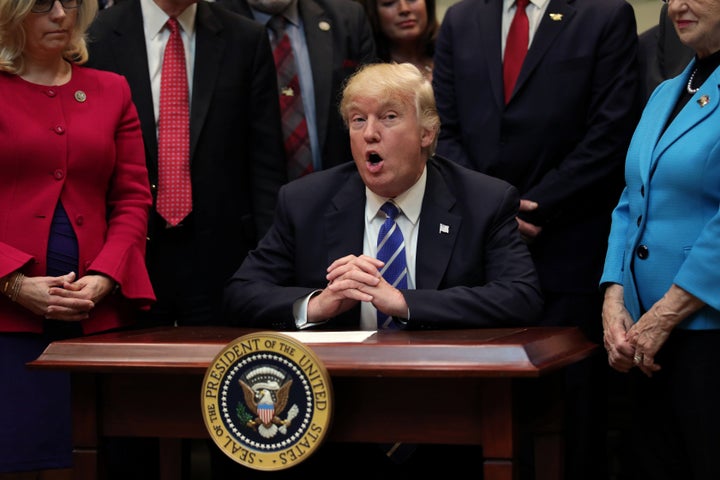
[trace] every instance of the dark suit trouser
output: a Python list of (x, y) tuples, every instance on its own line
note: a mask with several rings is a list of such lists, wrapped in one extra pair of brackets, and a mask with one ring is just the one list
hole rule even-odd
[(199, 264), (197, 250), (197, 233), (194, 225), (193, 212), (177, 227), (158, 230), (152, 237), (147, 246), (147, 263), (150, 276), (157, 299), (150, 311), (141, 313), (141, 326), (196, 325), (209, 325), (218, 322), (218, 312), (220, 292), (210, 293), (217, 285), (221, 285), (225, 279), (211, 279), (205, 272), (208, 266)]
[(720, 330), (696, 331), (686, 331), (675, 329), (656, 357), (656, 362), (663, 368), (649, 379), (637, 369), (631, 370), (629, 379), (631, 406), (630, 426), (624, 438), (629, 453), (624, 463), (627, 474), (623, 479), (644, 480), (707, 480), (720, 479)]

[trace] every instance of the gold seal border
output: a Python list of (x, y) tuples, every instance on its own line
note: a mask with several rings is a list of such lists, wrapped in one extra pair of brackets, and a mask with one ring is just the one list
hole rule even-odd
[[(270, 471), (287, 469), (305, 460), (320, 446), (330, 428), (334, 405), (331, 379), (323, 363), (311, 349), (291, 336), (277, 332), (257, 332), (240, 336), (227, 344), (216, 356), (207, 369), (203, 380), (201, 392), (201, 410), (206, 428), (214, 443), (229, 457), (234, 461), (254, 470)], [(283, 357), (299, 366), (308, 381), (314, 398), (312, 415), (308, 427), (301, 438), (285, 449), (272, 452), (266, 452), (242, 443), (230, 432), (226, 431), (226, 427), (222, 420), (221, 394), (220, 389), (224, 379), (234, 366), (245, 358), (259, 353), (274, 354)]]

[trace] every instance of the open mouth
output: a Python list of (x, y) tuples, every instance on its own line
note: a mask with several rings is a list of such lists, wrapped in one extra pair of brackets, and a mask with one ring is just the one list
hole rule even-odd
[(382, 161), (382, 158), (376, 153), (371, 153), (368, 158), (369, 163), (373, 164), (371, 165), (376, 165)]

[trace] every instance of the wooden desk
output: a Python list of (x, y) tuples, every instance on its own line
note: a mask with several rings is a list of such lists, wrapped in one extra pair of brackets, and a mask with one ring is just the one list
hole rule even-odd
[[(516, 480), (519, 420), (517, 399), (513, 394), (518, 382), (529, 382), (557, 371), (590, 355), (597, 348), (575, 328), (539, 327), (531, 328), (424, 331), (381, 331), (360, 343), (309, 344), (331, 374), (335, 399), (335, 413), (328, 441), (482, 444), (485, 480)], [(66, 370), (73, 374), (75, 480), (89, 480), (98, 478), (98, 446), (104, 436), (160, 437), (164, 479), (178, 478), (176, 456), (181, 438), (209, 438), (202, 418), (200, 398), (203, 375), (213, 359), (228, 342), (256, 330), (216, 327), (170, 327), (98, 335), (52, 343), (30, 366)], [(538, 478), (562, 478), (562, 395), (558, 387), (557, 398), (547, 399), (547, 411), (542, 413), (546, 426), (542, 441), (535, 444), (542, 452)], [(382, 401), (389, 395), (412, 400), (392, 405)], [(448, 412), (444, 399), (447, 392), (453, 392), (453, 412)]]

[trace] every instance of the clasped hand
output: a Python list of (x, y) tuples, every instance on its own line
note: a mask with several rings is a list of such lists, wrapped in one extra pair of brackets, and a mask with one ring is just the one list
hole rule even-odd
[(308, 322), (324, 321), (348, 310), (360, 302), (370, 302), (379, 310), (389, 315), (404, 317), (407, 313), (407, 305), (401, 292), (390, 284), (381, 276), (380, 271), (384, 264), (381, 260), (364, 255), (359, 256), (349, 255), (335, 261), (328, 267), (326, 277), (328, 283), (325, 289), (311, 299), (308, 305)]
[(645, 314), (636, 325), (624, 304), (622, 287), (618, 285), (612, 285), (607, 288), (602, 313), (604, 336), (604, 345), (608, 355), (608, 361), (611, 367), (620, 372), (627, 372), (636, 365), (643, 373), (649, 377), (655, 372), (660, 371), (660, 366), (654, 362), (655, 355), (664, 342), (665, 338), (655, 342), (643, 342), (642, 349), (638, 349), (638, 339), (641, 333), (648, 333), (649, 329), (655, 330), (658, 325), (653, 325)]
[(17, 302), (29, 310), (48, 319), (67, 321), (79, 321), (88, 317), (89, 313), (102, 298), (111, 292), (114, 287), (114, 281), (105, 276), (92, 274), (84, 276), (77, 280), (74, 272), (65, 275), (54, 277), (47, 276), (25, 277)]

